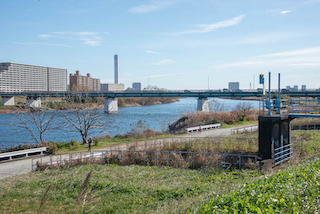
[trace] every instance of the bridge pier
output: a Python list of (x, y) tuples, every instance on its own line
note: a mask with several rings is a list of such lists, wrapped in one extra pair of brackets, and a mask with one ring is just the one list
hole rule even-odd
[(26, 100), (26, 106), (29, 107), (37, 108), (41, 107), (41, 98), (39, 97), (27, 97)]
[(118, 99), (116, 98), (109, 98), (105, 99), (104, 107), (104, 111), (107, 113), (118, 112)]
[(200, 98), (199, 96), (197, 106), (197, 111), (209, 112), (209, 99), (205, 97), (206, 98)]
[(14, 105), (14, 97), (12, 96), (2, 96), (1, 103), (1, 105), (6, 106), (10, 106)]

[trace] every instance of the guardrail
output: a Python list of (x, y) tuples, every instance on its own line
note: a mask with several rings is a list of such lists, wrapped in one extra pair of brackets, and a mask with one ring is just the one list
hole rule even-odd
[(4, 142), (0, 141), (0, 153), (3, 152), (7, 152), (11, 150), (12, 151), (22, 149), (27, 149), (36, 148), (40, 147), (40, 145), (36, 143), (28, 142)]
[(39, 153), (39, 151), (42, 156), (44, 151), (45, 152), (47, 148), (48, 147), (41, 147), (39, 148), (29, 149), (16, 151), (14, 152), (1, 153), (0, 155), (0, 159), (9, 158), (9, 160), (12, 160), (12, 158), (18, 156), (25, 155), (25, 157), (27, 157), (30, 155), (28, 154)]
[(245, 165), (256, 167), (258, 157), (257, 155), (235, 154), (224, 153), (204, 152), (167, 151), (146, 151), (124, 150), (103, 150), (99, 151), (85, 152), (46, 156), (32, 159), (32, 171), (50, 168), (54, 168), (67, 167), (85, 164), (110, 164), (129, 165), (160, 166), (171, 166), (179, 168), (196, 168), (204, 166), (217, 165), (217, 164), (223, 167), (237, 166), (240, 170)]
[[(220, 128), (221, 126), (220, 122), (219, 124), (215, 124), (205, 125), (201, 126), (201, 132), (202, 131), (213, 129)], [(195, 132), (199, 131), (200, 127), (200, 126), (196, 126), (198, 127), (194, 127), (186, 128), (186, 132), (188, 133)]]
[(235, 134), (242, 133), (246, 132), (251, 133), (258, 131), (258, 125), (254, 125), (256, 126), (242, 127), (244, 128), (231, 129), (231, 134)]

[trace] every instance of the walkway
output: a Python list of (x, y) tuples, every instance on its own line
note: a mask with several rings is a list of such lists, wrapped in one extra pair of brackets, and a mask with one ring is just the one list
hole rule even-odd
[[(11, 176), (17, 174), (24, 174), (32, 171), (31, 166), (31, 162), (32, 158), (28, 159), (23, 159), (4, 163), (0, 163), (0, 179)], [(201, 133), (190, 133), (183, 136), (181, 137), (213, 137), (231, 135), (231, 130), (236, 128), (240, 128), (249, 126), (253, 126), (251, 125), (244, 125), (242, 126), (228, 128), (214, 129), (206, 131), (202, 131)], [(107, 148), (102, 148), (105, 149), (109, 149)], [(98, 150), (102, 150), (101, 148)]]

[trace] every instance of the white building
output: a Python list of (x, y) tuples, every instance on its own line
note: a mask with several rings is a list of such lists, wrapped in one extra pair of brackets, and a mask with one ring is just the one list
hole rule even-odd
[(106, 83), (102, 83), (101, 86), (101, 90), (102, 92), (113, 91), (124, 91), (124, 84), (118, 84)]
[(239, 82), (229, 82), (229, 90), (239, 90)]
[(0, 92), (13, 92), (36, 91), (40, 92), (43, 91), (67, 91), (67, 70), (65, 69), (47, 67), (31, 65), (22, 64), (6, 62), (7, 63), (0, 63)]

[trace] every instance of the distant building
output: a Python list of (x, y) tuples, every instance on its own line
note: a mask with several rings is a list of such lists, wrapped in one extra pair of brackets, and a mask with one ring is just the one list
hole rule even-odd
[(302, 91), (306, 91), (306, 85), (302, 85), (301, 88)]
[(239, 90), (239, 82), (229, 82), (229, 90)]
[(117, 84), (107, 83), (103, 83), (105, 84), (101, 84), (101, 90), (102, 92), (111, 91), (124, 91), (124, 84)]
[(48, 67), (31, 65), (6, 62), (4, 63), (0, 63), (0, 92), (16, 92), (33, 91), (37, 91), (41, 92), (48, 91), (54, 92), (55, 91), (67, 91), (67, 69), (64, 69)]
[(76, 71), (76, 74), (70, 74), (69, 79), (70, 87), (70, 91), (100, 91), (101, 88), (100, 83), (100, 79), (96, 79), (91, 77), (90, 73), (87, 74), (87, 76), (82, 76), (80, 73), (80, 71)]
[(290, 86), (286, 86), (286, 89), (289, 90), (292, 88)]
[(141, 83), (137, 82), (136, 82), (132, 84), (132, 90), (135, 91), (141, 91)]
[(293, 90), (298, 91), (298, 85), (294, 85)]
[(114, 55), (114, 83), (117, 84), (118, 84), (119, 67), (119, 62), (118, 55)]

